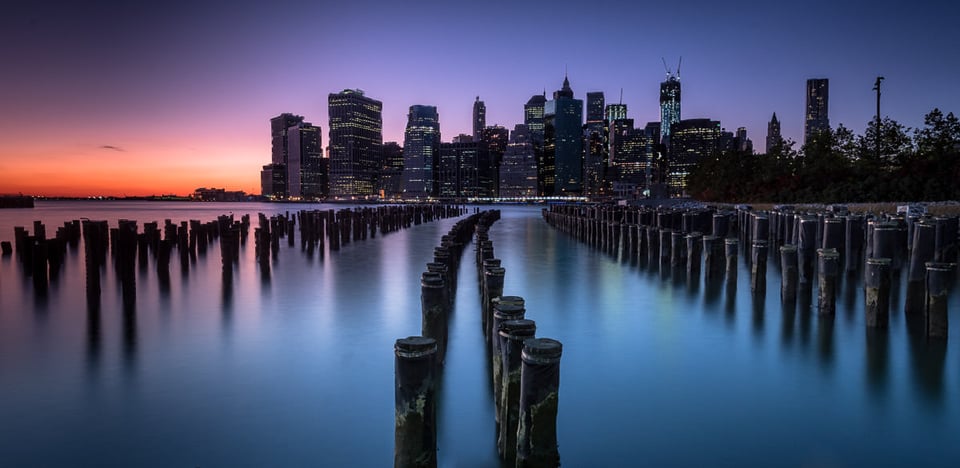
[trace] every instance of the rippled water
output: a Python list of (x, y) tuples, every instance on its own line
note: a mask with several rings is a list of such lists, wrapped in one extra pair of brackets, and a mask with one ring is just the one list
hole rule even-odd
[[(169, 292), (160, 290), (154, 268), (138, 270), (136, 314), (122, 313), (119, 283), (108, 260), (99, 317), (87, 314), (82, 250), (69, 252), (62, 275), (46, 297), (37, 294), (13, 257), (0, 258), (0, 466), (390, 466), (393, 447), (393, 340), (420, 332), (419, 277), (439, 241), (456, 220), (447, 219), (355, 243), (311, 259), (284, 242), (265, 282), (254, 257), (252, 235), (244, 248), (231, 288), (223, 287), (217, 248), (198, 260), (184, 277), (174, 257)], [(537, 207), (501, 207), (504, 216), (489, 231), (506, 272), (504, 293), (526, 298), (527, 317), (537, 321), (538, 335), (563, 341), (558, 436), (563, 466), (835, 466), (894, 465), (957, 466), (960, 462), (960, 338), (957, 287), (951, 297), (951, 340), (937, 346), (909, 336), (902, 316), (904, 288), (894, 292), (890, 330), (879, 334), (866, 333), (861, 280), (844, 277), (835, 320), (822, 320), (812, 310), (785, 311), (780, 305), (778, 268), (770, 261), (766, 297), (755, 299), (749, 291), (749, 270), (741, 263), (736, 294), (698, 282), (676, 281), (591, 248), (545, 225)], [(439, 405), (439, 458), (441, 466), (497, 466), (489, 364), (484, 353), (472, 246), (467, 248), (461, 270)], [(0, 240), (13, 240), (13, 226), (44, 220), (50, 236), (63, 221), (80, 218), (147, 221), (213, 220), (219, 214), (272, 213), (317, 205), (39, 202), (34, 210), (0, 210)]]

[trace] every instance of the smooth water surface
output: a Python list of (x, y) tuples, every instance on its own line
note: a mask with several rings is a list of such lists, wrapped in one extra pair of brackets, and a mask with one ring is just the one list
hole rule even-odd
[[(136, 313), (123, 314), (119, 285), (109, 259), (103, 273), (100, 315), (87, 314), (82, 250), (69, 252), (61, 276), (45, 297), (36, 293), (13, 256), (0, 261), (0, 466), (391, 466), (394, 417), (393, 343), (397, 338), (420, 333), (419, 275), (455, 219), (446, 219), (342, 246), (341, 250), (310, 257), (283, 242), (266, 278), (255, 261), (252, 235), (244, 247), (231, 285), (223, 285), (217, 245), (183, 274), (174, 253), (169, 291), (160, 289), (153, 264), (137, 273)], [(822, 320), (809, 306), (786, 310), (780, 304), (778, 267), (770, 260), (765, 298), (751, 296), (748, 269), (741, 263), (737, 289), (665, 277), (630, 260), (612, 257), (556, 231), (541, 220), (539, 207), (500, 207), (504, 216), (489, 231), (505, 270), (505, 294), (523, 296), (540, 335), (563, 341), (558, 435), (563, 466), (960, 466), (960, 337), (957, 287), (951, 299), (951, 339), (941, 346), (910, 337), (903, 319), (903, 289), (894, 292), (890, 330), (869, 335), (864, 324), (861, 280), (844, 277), (835, 320)], [(439, 458), (441, 466), (497, 466), (489, 362), (484, 352), (474, 256), (470, 245), (463, 256), (439, 405)], [(157, 202), (39, 202), (34, 210), (0, 210), (0, 240), (13, 240), (13, 226), (44, 220), (49, 237), (63, 221), (84, 218), (149, 221), (213, 220), (219, 214), (274, 213), (318, 206), (314, 205), (161, 203)]]

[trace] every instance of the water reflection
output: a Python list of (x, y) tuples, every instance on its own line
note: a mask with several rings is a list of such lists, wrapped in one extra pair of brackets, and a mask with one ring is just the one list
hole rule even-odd
[(818, 355), (821, 365), (821, 369), (829, 371), (833, 368), (835, 353), (834, 337), (835, 317), (831, 315), (819, 315), (817, 322), (817, 343)]
[(867, 384), (872, 393), (879, 396), (885, 396), (888, 383), (889, 362), (889, 330), (881, 328), (869, 327), (866, 330), (866, 370)]

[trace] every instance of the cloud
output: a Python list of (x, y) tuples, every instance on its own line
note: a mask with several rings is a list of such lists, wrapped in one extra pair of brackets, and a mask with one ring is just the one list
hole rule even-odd
[(110, 145), (102, 145), (98, 147), (102, 149), (117, 151), (120, 152), (125, 152), (126, 150), (118, 146)]

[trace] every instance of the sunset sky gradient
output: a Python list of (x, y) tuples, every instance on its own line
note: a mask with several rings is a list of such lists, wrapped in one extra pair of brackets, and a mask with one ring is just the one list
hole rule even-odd
[(259, 193), (259, 168), (270, 161), (269, 118), (283, 112), (297, 113), (322, 127), (324, 146), (328, 140), (326, 94), (354, 87), (383, 102), (384, 140), (402, 142), (407, 110), (411, 104), (438, 105), (443, 141), (470, 131), (472, 102), (478, 94), (487, 104), (487, 124), (513, 125), (522, 122), (522, 106), (532, 94), (558, 89), (566, 69), (577, 98), (589, 91), (605, 91), (608, 103), (617, 101), (621, 87), (629, 116), (639, 124), (658, 119), (658, 84), (664, 77), (661, 55), (672, 67), (682, 54), (682, 118), (717, 118), (728, 131), (744, 125), (758, 150), (762, 150), (768, 119), (776, 111), (788, 139), (801, 140), (805, 80), (816, 76), (830, 78), (830, 120), (861, 133), (875, 111), (874, 77), (884, 75), (883, 114), (914, 128), (933, 107), (960, 113), (958, 2), (830, 1), (784, 2), (614, 2), (406, 1), (390, 3), (353, 0), (345, 2), (202, 3), (198, 2), (24, 2), (0, 9), (0, 192), (71, 196), (185, 194), (203, 185)]

